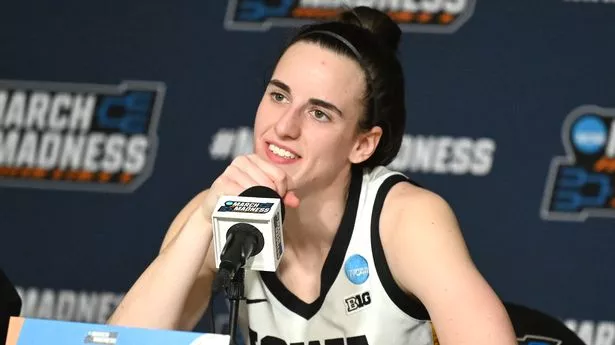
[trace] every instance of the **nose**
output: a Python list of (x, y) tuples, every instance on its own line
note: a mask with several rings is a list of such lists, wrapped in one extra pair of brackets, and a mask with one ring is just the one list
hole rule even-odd
[(288, 107), (287, 109), (278, 120), (274, 127), (277, 135), (282, 139), (296, 139), (300, 136), (301, 130), (301, 124), (302, 120), (301, 111), (301, 107)]

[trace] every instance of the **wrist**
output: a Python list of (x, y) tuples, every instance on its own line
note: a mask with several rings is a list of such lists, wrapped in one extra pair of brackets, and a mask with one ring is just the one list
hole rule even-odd
[(194, 210), (188, 219), (185, 225), (185, 229), (194, 229), (194, 231), (201, 233), (204, 231), (207, 233), (211, 233), (212, 225), (211, 219), (205, 216), (203, 211), (201, 207)]

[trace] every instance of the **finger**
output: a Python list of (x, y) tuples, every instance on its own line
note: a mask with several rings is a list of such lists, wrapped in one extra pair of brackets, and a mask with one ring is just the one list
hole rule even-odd
[(289, 207), (294, 208), (295, 208), (299, 207), (300, 201), (298, 197), (296, 196), (294, 192), (291, 191), (287, 193), (286, 194), (283, 199), (284, 204)]
[(256, 155), (248, 155), (247, 158), (256, 165), (267, 175), (270, 180), (274, 183), (275, 187), (274, 189), (281, 195), (279, 196), (284, 196), (288, 190), (287, 185), (287, 175), (284, 171), (273, 165), (267, 162)]
[[(290, 176), (286, 172), (272, 164), (255, 155), (246, 156), (261, 168), (272, 180), (276, 185), (281, 196), (284, 196), (287, 192), (287, 191), (293, 189), (291, 188), (292, 182)], [(290, 181), (291, 185), (288, 185)]]
[(236, 166), (240, 168), (244, 173), (248, 175), (259, 185), (268, 187), (276, 191), (278, 188), (272, 178), (268, 176), (266, 172), (256, 163), (248, 157), (245, 157), (245, 159), (237, 159)]
[(247, 189), (254, 186), (258, 184), (253, 178), (236, 165), (233, 164), (226, 168), (225, 176), (230, 180), (236, 183), (243, 188), (243, 190)]
[(218, 178), (212, 186), (211, 193), (214, 193), (216, 200), (223, 196), (237, 196), (246, 189), (236, 181), (227, 175), (223, 174)]
[(235, 181), (231, 180), (227, 181), (229, 182), (225, 186), (225, 190), (224, 194), (226, 195), (237, 196), (241, 194), (241, 193), (247, 188)]
[(216, 203), (224, 196), (236, 196), (243, 191), (243, 187), (238, 184), (234, 181), (228, 178), (225, 174), (221, 174), (214, 182), (203, 205), (204, 214), (206, 217), (210, 217), (215, 208)]

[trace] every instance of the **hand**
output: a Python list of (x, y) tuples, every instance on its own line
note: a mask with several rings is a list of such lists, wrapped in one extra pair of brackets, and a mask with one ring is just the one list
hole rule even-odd
[(211, 216), (216, 203), (222, 195), (238, 195), (247, 189), (254, 186), (265, 186), (274, 190), (281, 196), (283, 201), (286, 206), (295, 208), (299, 206), (299, 200), (292, 190), (294, 189), (294, 184), (291, 178), (283, 170), (253, 154), (237, 157), (213, 183), (207, 194), (202, 206), (203, 213), (207, 220), (211, 222)]

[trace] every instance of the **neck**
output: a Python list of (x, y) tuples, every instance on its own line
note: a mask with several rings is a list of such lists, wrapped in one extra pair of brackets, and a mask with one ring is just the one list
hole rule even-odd
[(297, 256), (326, 256), (337, 232), (346, 206), (351, 176), (351, 172), (348, 168), (328, 183), (322, 189), (312, 190), (307, 193), (299, 193), (300, 205), (297, 209), (288, 209), (284, 225), (284, 232), (286, 247)]

